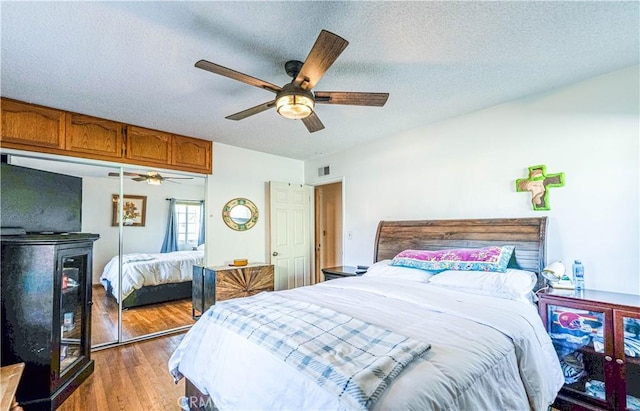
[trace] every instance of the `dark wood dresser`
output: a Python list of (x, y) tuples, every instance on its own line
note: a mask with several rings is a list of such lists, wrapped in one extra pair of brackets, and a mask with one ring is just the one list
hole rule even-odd
[(66, 235), (36, 235), (2, 236), (1, 241), (1, 298), (2, 332), (1, 362), (3, 366), (21, 362), (25, 363), (24, 374), (16, 393), (17, 400), (25, 410), (55, 410), (93, 371), (94, 364), (90, 357), (90, 337), (92, 262), (93, 242), (100, 237), (95, 234), (70, 234)]

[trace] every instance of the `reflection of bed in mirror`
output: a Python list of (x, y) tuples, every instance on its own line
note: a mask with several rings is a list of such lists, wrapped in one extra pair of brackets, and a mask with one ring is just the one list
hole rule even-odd
[[(122, 273), (122, 308), (129, 308), (144, 305), (188, 298), (192, 297), (192, 275), (193, 265), (204, 265), (204, 250), (198, 250), (194, 251), (179, 251), (168, 253), (149, 254), (143, 253), (132, 253), (123, 255)], [(115, 255), (106, 265), (100, 278), (108, 296), (118, 301), (119, 285), (118, 277), (119, 257)]]

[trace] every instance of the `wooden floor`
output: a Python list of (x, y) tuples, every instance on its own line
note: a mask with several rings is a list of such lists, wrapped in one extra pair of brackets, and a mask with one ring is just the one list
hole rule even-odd
[(106, 411), (179, 410), (178, 400), (184, 395), (185, 389), (184, 378), (176, 385), (168, 371), (167, 363), (170, 356), (185, 335), (179, 334), (149, 340), (94, 352), (90, 355), (95, 362), (95, 372), (59, 407), (57, 411), (84, 411), (89, 410)]
[[(134, 338), (153, 333), (193, 324), (191, 299), (174, 301), (132, 308), (123, 311), (122, 324), (122, 332), (123, 340)], [(91, 326), (92, 338), (92, 345), (117, 341), (117, 321), (118, 305), (114, 299), (106, 296), (105, 289), (100, 285), (93, 285), (93, 299)]]

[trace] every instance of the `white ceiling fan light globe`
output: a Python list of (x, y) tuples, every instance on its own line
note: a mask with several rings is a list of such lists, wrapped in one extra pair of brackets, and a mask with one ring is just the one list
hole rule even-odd
[(302, 119), (308, 117), (313, 111), (315, 105), (315, 101), (313, 95), (310, 91), (304, 90), (297, 87), (292, 84), (286, 84), (276, 98), (276, 108), (278, 113), (282, 116), (289, 119)]
[(281, 97), (276, 101), (277, 112), (282, 116), (289, 119), (302, 119), (307, 117), (312, 113), (314, 105), (312, 100), (304, 96), (289, 95)]

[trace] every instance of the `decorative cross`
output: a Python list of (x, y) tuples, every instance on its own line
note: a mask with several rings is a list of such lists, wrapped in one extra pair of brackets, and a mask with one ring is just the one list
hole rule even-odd
[(563, 172), (555, 174), (546, 174), (546, 165), (529, 166), (529, 176), (530, 177), (516, 180), (516, 192), (530, 191), (532, 194), (532, 203), (534, 211), (550, 210), (548, 195), (549, 193), (547, 189), (549, 187), (561, 187), (565, 185), (565, 178)]

